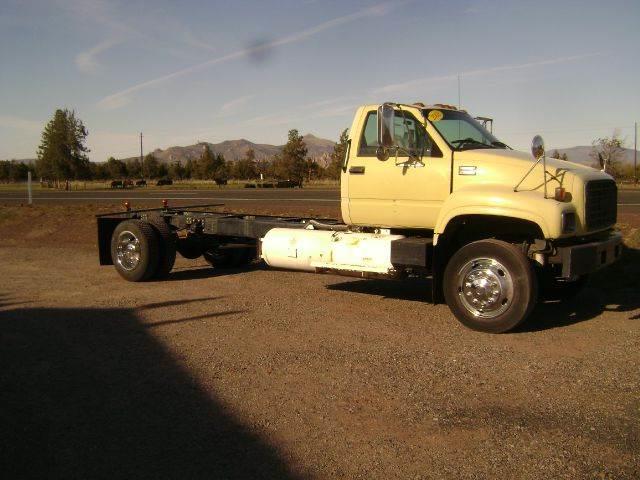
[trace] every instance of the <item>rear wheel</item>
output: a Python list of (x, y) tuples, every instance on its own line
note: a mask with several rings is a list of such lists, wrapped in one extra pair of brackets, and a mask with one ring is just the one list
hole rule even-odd
[(176, 253), (177, 235), (162, 218), (151, 221), (151, 224), (159, 240), (159, 256), (157, 269), (153, 278), (160, 279), (166, 278), (174, 266), (176, 257)]
[(529, 260), (516, 246), (500, 240), (488, 239), (470, 243), (458, 250), (451, 258), (445, 270), (443, 284), (445, 298), (449, 307), (459, 321), (469, 328), (480, 331), (494, 333), (505, 332), (514, 328), (526, 319), (535, 305), (537, 298), (537, 278)]
[(111, 243), (111, 254), (114, 266), (120, 275), (128, 281), (137, 282), (146, 280), (152, 277), (157, 271), (159, 259), (159, 241), (156, 233), (149, 223), (138, 220), (126, 220), (117, 225), (113, 233)]

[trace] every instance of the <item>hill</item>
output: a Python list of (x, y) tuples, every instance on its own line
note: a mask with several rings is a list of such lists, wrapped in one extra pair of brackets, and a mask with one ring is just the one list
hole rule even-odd
[[(187, 146), (173, 146), (166, 149), (157, 149), (152, 152), (157, 159), (163, 163), (170, 163), (176, 161), (184, 164), (188, 159), (195, 160), (199, 158), (205, 145), (208, 145), (214, 154), (222, 154), (229, 161), (235, 161), (244, 157), (248, 149), (253, 149), (257, 160), (270, 158), (282, 151), (283, 145), (258, 144), (245, 139), (227, 140), (216, 144), (205, 142)], [(308, 156), (313, 159), (321, 163), (326, 162), (330, 154), (333, 150), (335, 142), (317, 137), (311, 134), (308, 134), (303, 137), (308, 149)]]
[[(546, 150), (550, 156), (556, 150), (561, 154), (566, 154), (569, 161), (589, 166), (593, 166), (595, 162), (593, 158), (591, 158), (590, 154), (592, 150), (592, 146), (574, 146), (576, 147), (554, 149), (554, 148)], [(624, 156), (621, 163), (624, 165), (633, 165), (634, 153), (634, 149), (624, 148)], [(638, 156), (640, 159), (640, 154)]]

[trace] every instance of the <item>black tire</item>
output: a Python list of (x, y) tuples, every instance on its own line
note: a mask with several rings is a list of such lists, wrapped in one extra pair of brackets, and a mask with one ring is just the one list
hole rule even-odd
[(538, 291), (537, 277), (530, 261), (518, 247), (503, 241), (491, 239), (472, 242), (464, 246), (453, 255), (446, 266), (443, 282), (444, 296), (449, 307), (458, 320), (466, 326), (474, 330), (491, 333), (501, 333), (513, 329), (526, 319), (536, 304)]
[(249, 247), (238, 247), (236, 248), (217, 248), (208, 250), (203, 253), (203, 257), (209, 264), (215, 268), (219, 268), (223, 269), (230, 268), (236, 268), (248, 265), (255, 257), (255, 248)]
[[(119, 274), (125, 279), (132, 282), (137, 282), (150, 279), (155, 273), (158, 267), (159, 255), (159, 242), (158, 237), (150, 223), (139, 220), (126, 220), (117, 225), (112, 236), (111, 243), (111, 254), (114, 265)], [(132, 245), (138, 260), (129, 259), (130, 263), (127, 259), (124, 246), (125, 244)], [(118, 255), (119, 251), (124, 254), (120, 260)]]
[(159, 255), (158, 266), (153, 278), (156, 279), (166, 279), (175, 264), (176, 254), (177, 235), (162, 218), (153, 220), (150, 222), (159, 240)]
[(574, 298), (583, 290), (587, 283), (588, 279), (588, 275), (583, 276), (574, 281), (568, 282), (562, 282), (552, 278), (549, 278), (543, 274), (540, 280), (541, 298), (546, 301), (568, 301)]

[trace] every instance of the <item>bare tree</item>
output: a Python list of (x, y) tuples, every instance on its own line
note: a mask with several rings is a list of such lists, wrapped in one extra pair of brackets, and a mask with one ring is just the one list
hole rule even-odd
[(614, 131), (612, 136), (599, 138), (592, 142), (592, 148), (591, 157), (600, 165), (601, 169), (615, 177), (620, 175), (621, 163), (625, 154), (624, 139), (621, 139), (618, 131)]

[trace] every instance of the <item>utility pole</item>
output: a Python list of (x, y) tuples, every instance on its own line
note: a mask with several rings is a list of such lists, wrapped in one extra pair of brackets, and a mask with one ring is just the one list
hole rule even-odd
[(141, 131), (140, 133), (140, 161), (142, 178), (144, 178), (144, 173), (143, 154), (143, 135)]
[(634, 122), (634, 182), (637, 186), (638, 183), (637, 166), (637, 122)]

